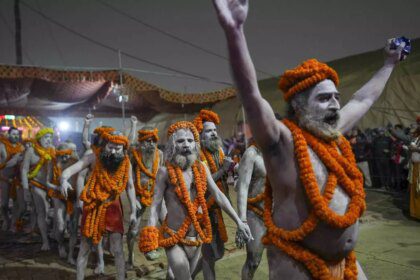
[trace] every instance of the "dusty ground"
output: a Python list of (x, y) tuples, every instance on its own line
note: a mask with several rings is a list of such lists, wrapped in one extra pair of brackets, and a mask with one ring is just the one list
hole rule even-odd
[[(367, 202), (368, 210), (362, 219), (359, 241), (356, 249), (358, 258), (369, 279), (420, 279), (420, 222), (409, 219), (402, 212), (404, 197), (376, 192), (368, 191)], [(0, 232), (0, 280), (7, 279), (57, 279), (62, 280), (75, 278), (75, 269), (64, 261), (59, 259), (55, 242), (51, 252), (40, 252), (40, 239), (38, 235), (15, 234)], [(235, 249), (232, 238), (226, 245), (227, 254), (217, 265), (217, 279), (240, 279), (240, 271), (245, 259), (245, 251)], [(165, 279), (166, 260), (164, 256), (152, 263), (145, 260), (138, 252), (136, 260), (137, 266), (136, 270), (128, 271), (127, 275), (128, 279)], [(113, 279), (115, 274), (112, 257), (107, 253), (105, 257), (106, 269), (106, 276), (97, 277), (92, 275), (92, 269), (94, 265), (94, 254), (91, 255), (89, 266), (87, 273), (87, 279)], [(268, 279), (268, 273), (267, 262), (265, 256), (256, 274), (255, 279)], [(235, 227), (230, 220), (226, 219), (230, 236), (234, 236)], [(202, 279), (201, 275), (197, 279)]]

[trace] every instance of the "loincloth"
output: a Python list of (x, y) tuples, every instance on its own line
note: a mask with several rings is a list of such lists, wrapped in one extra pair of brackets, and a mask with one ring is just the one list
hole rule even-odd
[[(120, 200), (121, 199), (116, 199), (106, 208), (105, 221), (105, 229), (107, 232), (114, 233), (119, 233), (123, 234), (124, 232), (123, 219), (123, 213), (122, 206)], [(87, 214), (87, 213), (84, 208), (83, 211), (81, 225), (81, 231), (83, 234), (83, 227), (84, 227)]]

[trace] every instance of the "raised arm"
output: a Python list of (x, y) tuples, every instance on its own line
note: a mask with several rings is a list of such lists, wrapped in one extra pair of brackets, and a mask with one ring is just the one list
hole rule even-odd
[(340, 114), (341, 116), (338, 125), (340, 132), (344, 134), (353, 128), (358, 121), (363, 117), (382, 93), (387, 82), (396, 64), (400, 61), (402, 50), (406, 43), (402, 43), (395, 51), (390, 49), (392, 39), (388, 39), (385, 49), (385, 60), (384, 64), (365, 85), (356, 92), (348, 103), (341, 109)]
[(270, 149), (273, 145), (277, 144), (280, 139), (281, 130), (285, 129), (276, 119), (273, 110), (267, 101), (263, 99), (259, 91), (255, 69), (251, 58), (249, 52), (243, 28), (248, 12), (248, 1), (244, 0), (213, 0), (214, 5), (218, 15), (219, 21), (225, 32), (227, 40), (231, 66), (234, 80), (238, 90), (238, 96), (244, 108), (256, 141), (260, 147), (264, 150)]
[(128, 133), (127, 137), (129, 138), (130, 144), (134, 144), (136, 142), (136, 138), (137, 122), (138, 122), (137, 117), (133, 116), (131, 116), (130, 121), (131, 121), (131, 125), (129, 130)]
[(254, 149), (248, 148), (245, 152), (239, 164), (238, 172), (239, 176), (237, 184), (237, 202), (238, 212), (239, 218), (243, 221), (247, 221), (247, 213), (246, 215), (247, 207), (247, 203), (249, 187), (251, 181), (252, 175), (252, 171), (254, 166), (255, 158), (257, 154)]
[(160, 168), (157, 175), (155, 189), (153, 197), (153, 201), (150, 210), (150, 216), (148, 222), (148, 226), (158, 226), (160, 215), (161, 217), (162, 206), (164, 195), (167, 185), (167, 180), (168, 176), (166, 167), (160, 167)]
[(91, 145), (91, 143), (89, 139), (89, 135), (90, 125), (94, 117), (92, 114), (88, 114), (85, 118), (84, 123), (82, 134), (82, 142), (86, 150), (90, 149)]

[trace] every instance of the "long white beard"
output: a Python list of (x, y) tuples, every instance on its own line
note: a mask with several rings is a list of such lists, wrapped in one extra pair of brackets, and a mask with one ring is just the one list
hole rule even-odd
[(221, 139), (218, 136), (217, 139), (202, 139), (201, 142), (202, 146), (206, 149), (212, 153), (214, 153), (219, 150), (219, 149), (222, 145)]
[(194, 153), (187, 155), (183, 155), (178, 153), (178, 154), (175, 155), (172, 160), (172, 164), (179, 166), (182, 170), (185, 170), (191, 167), (197, 159), (197, 155), (198, 154)]
[(332, 125), (325, 122), (324, 120), (324, 116), (318, 116), (310, 113), (305, 110), (303, 110), (297, 114), (298, 118), (298, 123), (300, 127), (304, 129), (313, 134), (313, 135), (326, 141), (332, 141), (337, 139), (341, 134), (336, 128), (336, 123)]

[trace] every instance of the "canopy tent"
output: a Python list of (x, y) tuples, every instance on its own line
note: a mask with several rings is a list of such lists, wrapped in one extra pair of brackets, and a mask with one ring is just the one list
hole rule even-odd
[[(60, 116), (83, 116), (92, 110), (96, 116), (113, 117), (121, 117), (121, 105), (117, 99), (112, 87), (120, 82), (120, 70), (94, 71), (70, 71), (32, 67), (24, 67), (4, 65), (0, 67), (0, 110), (2, 114), (19, 112), (19, 114), (29, 113), (35, 115)], [(156, 126), (163, 132), (174, 121), (183, 119), (191, 120), (200, 108), (211, 108), (221, 115), (222, 121), (219, 130), (224, 137), (230, 136), (236, 127), (236, 123), (243, 118), (239, 101), (235, 97), (235, 90), (231, 88), (207, 93), (182, 93), (169, 91), (136, 78), (122, 71), (122, 81), (124, 85), (124, 94), (128, 94), (127, 115), (134, 114), (146, 125)], [(364, 128), (382, 126), (388, 123), (409, 125), (420, 112), (420, 46), (420, 39), (412, 41), (413, 53), (395, 69), (381, 97), (361, 121), (360, 126)], [(383, 63), (383, 50), (378, 50), (328, 62), (338, 72), (340, 79), (339, 90), (342, 94), (342, 106), (346, 103), (354, 92), (370, 79)], [(269, 102), (275, 111), (284, 114), (285, 106), (282, 95), (277, 88), (277, 77), (259, 81), (262, 94)]]
[(157, 86), (138, 79), (131, 75), (117, 70), (105, 70), (98, 71), (92, 70), (70, 71), (37, 67), (14, 66), (8, 65), (0, 65), (0, 110), (3, 114), (20, 112), (20, 114), (31, 114), (51, 116), (83, 116), (92, 110), (97, 116), (110, 117), (121, 117), (121, 104), (116, 100), (119, 95), (115, 89), (119, 83), (123, 83), (122, 94), (128, 96), (128, 101), (125, 106), (127, 114), (136, 115), (141, 121), (146, 122), (156, 115), (164, 112), (173, 113), (196, 112), (201, 108), (235, 96), (235, 90), (231, 88), (212, 92), (183, 94), (166, 90)]

